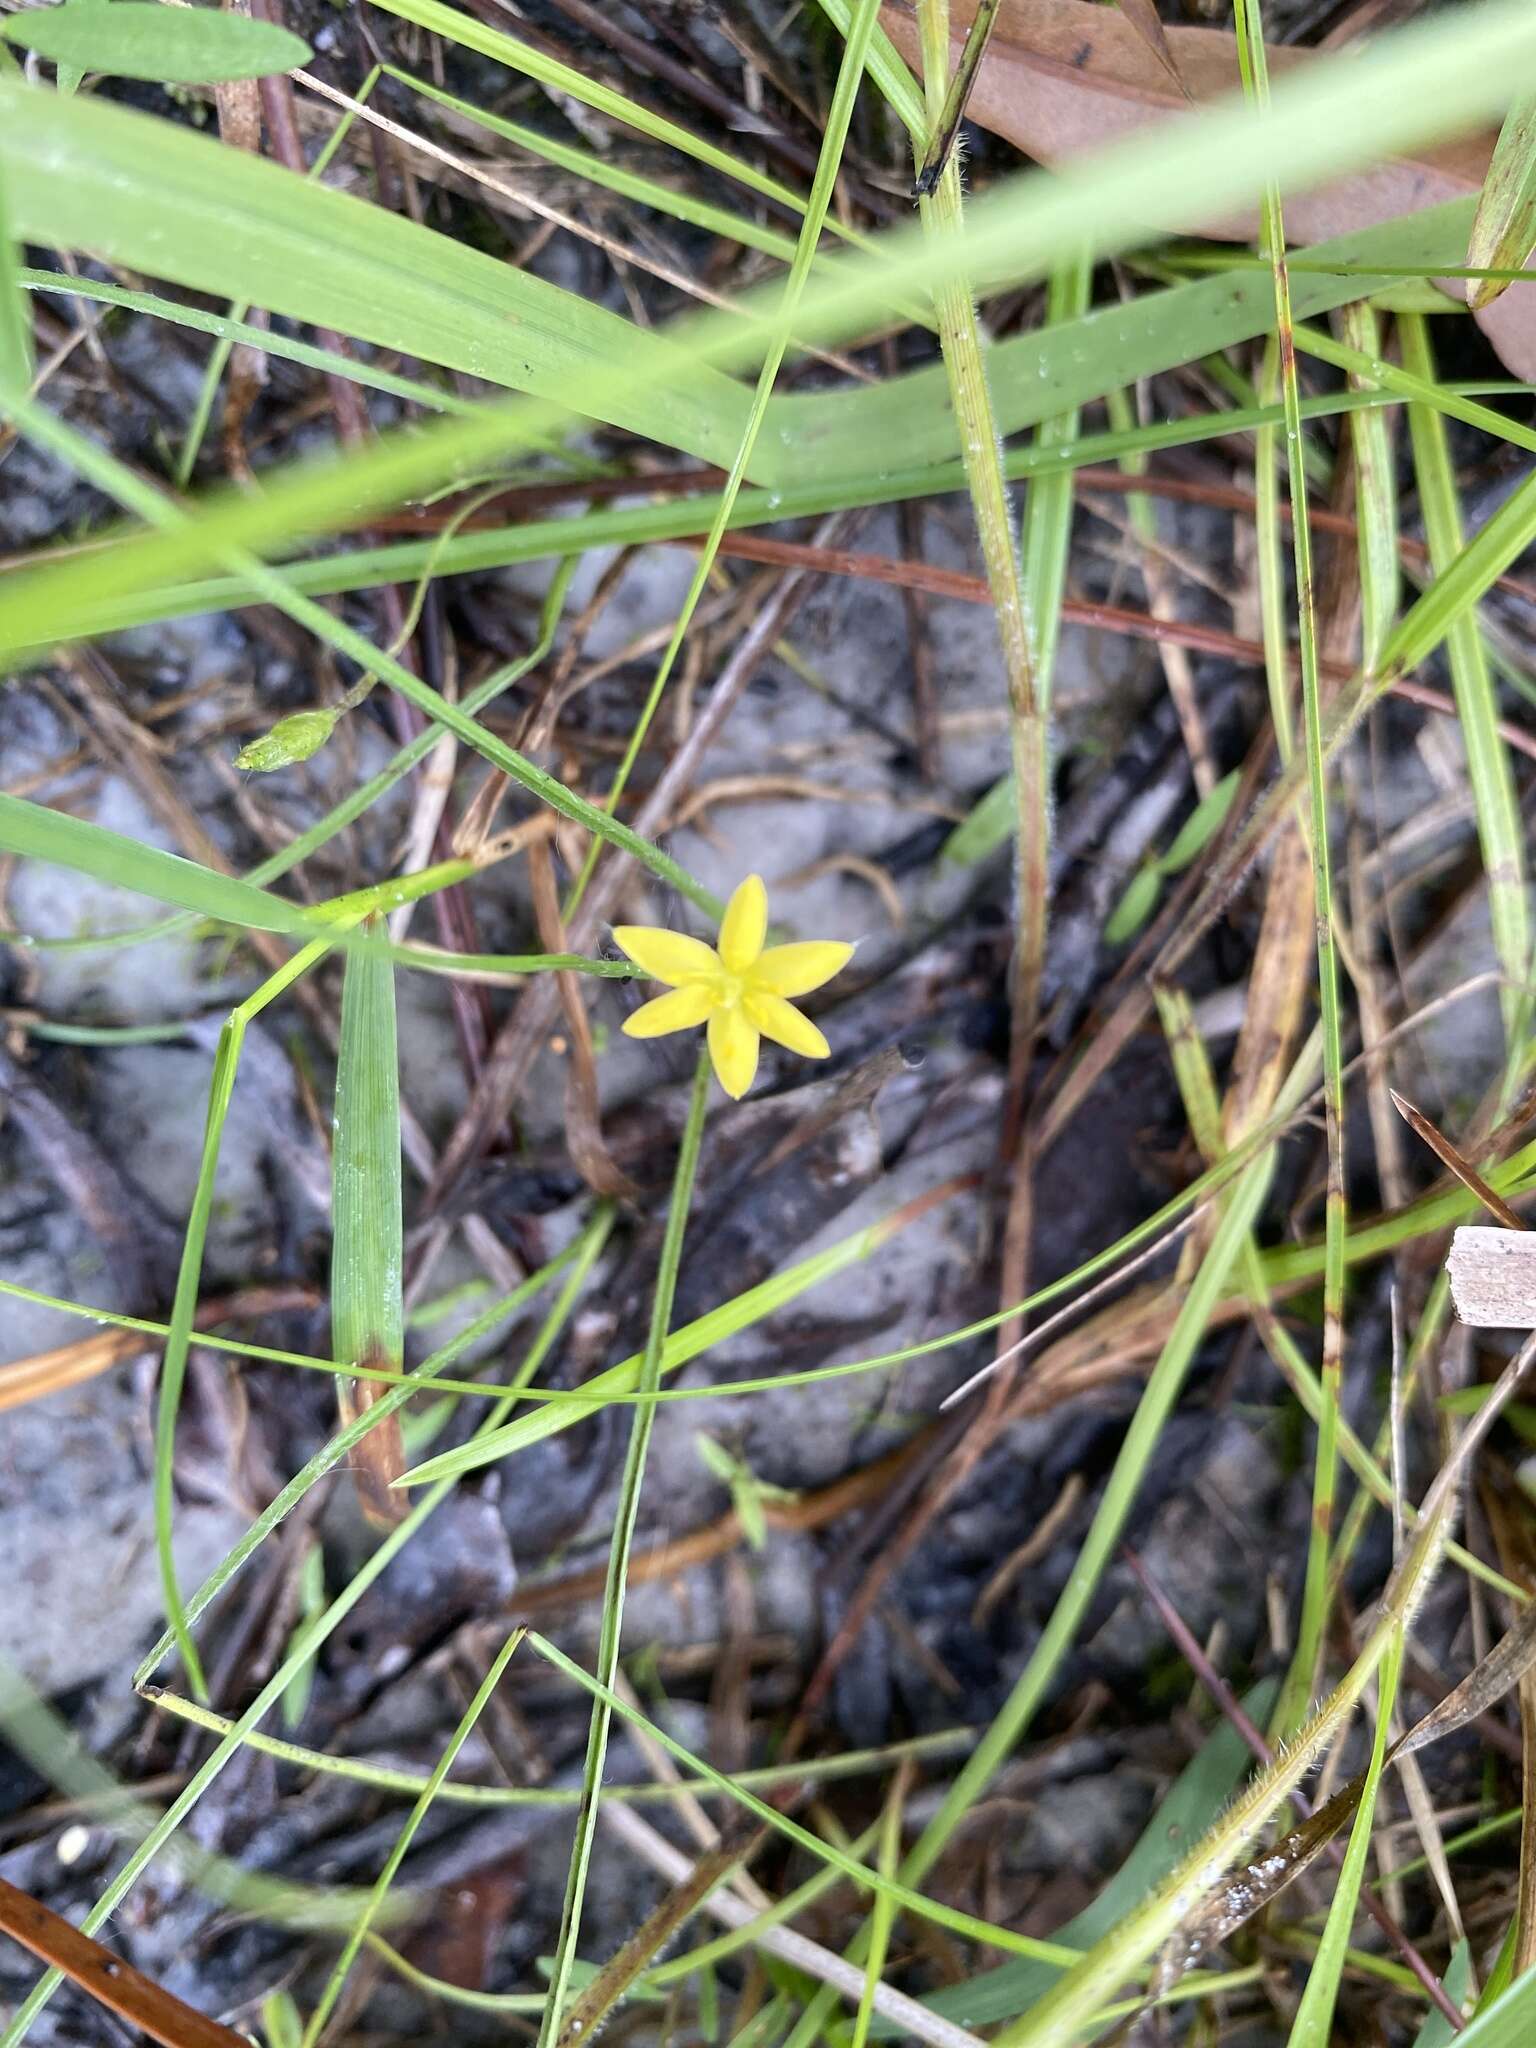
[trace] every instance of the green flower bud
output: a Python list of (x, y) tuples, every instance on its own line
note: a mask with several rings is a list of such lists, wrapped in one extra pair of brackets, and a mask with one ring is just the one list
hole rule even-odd
[(240, 770), (261, 773), (269, 772), (305, 761), (317, 752), (328, 740), (339, 715), (336, 711), (315, 709), (296, 713), (283, 718), (267, 733), (244, 746), (236, 756), (234, 765)]

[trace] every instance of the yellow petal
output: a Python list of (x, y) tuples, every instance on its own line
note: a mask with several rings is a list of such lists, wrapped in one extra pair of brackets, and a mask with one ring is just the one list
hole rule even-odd
[(624, 1021), (624, 1034), (641, 1039), (649, 1039), (702, 1024), (716, 1006), (717, 998), (714, 989), (705, 983), (696, 982), (673, 990), (642, 1005)]
[(854, 953), (853, 945), (829, 941), (808, 941), (771, 947), (760, 954), (752, 971), (751, 980), (756, 987), (781, 997), (793, 997), (813, 992), (840, 972)]
[(653, 979), (672, 986), (695, 981), (719, 979), (720, 960), (714, 949), (699, 940), (661, 928), (623, 926), (612, 929), (615, 940), (632, 961)]
[(712, 1064), (722, 1087), (728, 1095), (738, 1099), (750, 1088), (756, 1072), (759, 1053), (759, 1032), (740, 1006), (734, 1005), (713, 1009), (708, 1021), (708, 1046)]
[(828, 1042), (817, 1026), (781, 997), (761, 990), (749, 990), (744, 999), (744, 1007), (750, 1020), (764, 1036), (796, 1053), (809, 1058), (827, 1058), (830, 1052)]
[(760, 877), (753, 873), (743, 880), (731, 897), (721, 924), (718, 942), (719, 954), (728, 971), (734, 974), (744, 974), (760, 956), (766, 931), (768, 911), (766, 889)]

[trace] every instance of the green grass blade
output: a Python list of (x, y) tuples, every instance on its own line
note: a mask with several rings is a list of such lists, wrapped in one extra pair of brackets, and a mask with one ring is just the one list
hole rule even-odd
[[(352, 356), (344, 356), (276, 331), (252, 325), (239, 316), (217, 314), (158, 295), (136, 291), (106, 281), (23, 267), (17, 274), (22, 289), (119, 307), (212, 337), (229, 346), (242, 343), (273, 356), (401, 398), (430, 410), (474, 417), (478, 406), (442, 387), (388, 371)], [(178, 469), (178, 483), (184, 485), (189, 474)]]
[[(1505, 118), (1479, 198), (1467, 252), (1468, 267), (1522, 271), (1536, 244), (1536, 94), (1529, 93), (1514, 102)], [(1507, 287), (1506, 280), (1491, 278), (1475, 282), (1469, 293), (1469, 303), (1477, 311), (1492, 303)]]
[(384, 72), (417, 94), (558, 167), (629, 200), (788, 263), (795, 257), (795, 240), (745, 216), (697, 198), (693, 194), (625, 169), (622, 165), (474, 105), (413, 74), (388, 65)]
[(508, 1636), (451, 1735), (391, 1849), (365, 1907), (353, 1927), (305, 2028), (301, 2048), (316, 2048), (343, 1989), (352, 1966), (386, 1900), (399, 1868), (456, 1758), (481, 1717), (524, 1635), (520, 1626)]
[[(0, 82), (0, 161), (18, 237), (82, 250), (231, 301), (247, 301), (569, 407), (574, 393), (601, 418), (709, 459), (727, 461), (746, 411), (745, 393), (717, 372), (679, 356), (672, 342), (551, 284), (401, 216), (170, 123), (80, 96), (64, 102), (55, 94)], [(621, 401), (611, 417), (603, 408), (609, 394)]]
[(69, 868), (164, 903), (172, 904), (238, 928), (314, 937), (315, 921), (302, 907), (290, 904), (247, 882), (221, 875), (193, 861), (129, 839), (109, 829), (29, 801), (0, 793), (0, 851)]
[[(1504, 977), (1501, 1000), (1512, 1077), (1526, 1053), (1525, 1040), (1530, 1009), (1528, 982), (1531, 940), (1523, 828), (1508, 749), (1499, 732), (1495, 691), (1481, 629), (1470, 605), (1448, 623), (1446, 650), (1465, 748), (1484, 865), (1495, 948)], [(1415, 402), (1407, 410), (1432, 572), (1442, 575), (1463, 548), (1463, 536), (1457, 487), (1441, 414)], [(1436, 376), (1426, 322), (1419, 315), (1398, 316), (1405, 370), (1429, 384)]]
[(199, 1292), (204, 1247), (213, 1204), (222, 1133), (233, 1090), (244, 1031), (251, 1018), (295, 982), (326, 953), (331, 942), (321, 938), (301, 950), (230, 1015), (219, 1037), (207, 1106), (204, 1141), (192, 1207), (186, 1227), (161, 1372), (155, 1424), (153, 1501), (156, 1541), (162, 1588), (170, 1628), (193, 1689), (205, 1696), (202, 1668), (191, 1637), (190, 1621), (180, 1595), (173, 1550), (174, 1466), (175, 1431)]
[(1148, 1463), (1245, 1236), (1257, 1219), (1273, 1173), (1273, 1153), (1267, 1152), (1246, 1167), (1234, 1187), (1209, 1248), (1181, 1304), (1175, 1325), (1148, 1379), (1073, 1571), (1037, 1644), (1002, 1708), (905, 1859), (901, 1876), (909, 1885), (922, 1882), (992, 1777), (1024, 1734), (1074, 1637), (1116, 1545)]
[[(719, 548), (749, 470), (789, 342), (837, 180), (879, 0), (858, 0), (851, 37), (844, 51), (825, 124), (812, 189), (790, 271), (784, 286), (779, 332), (768, 348), (759, 374), (744, 432), (668, 643), (627, 742), (606, 801), (607, 809), (616, 809), (644, 745), (695, 612), (713, 573)], [(601, 851), (601, 841), (594, 840), (561, 915), (567, 920), (574, 918)]]
[(1402, 1632), (1395, 1635), (1381, 1663), (1373, 1747), (1361, 1798), (1355, 1813), (1348, 1846), (1330, 1904), (1322, 1939), (1310, 1969), (1288, 2039), (1288, 2048), (1327, 2048), (1333, 2034), (1334, 2011), (1370, 1847), (1377, 1795), (1388, 1745), (1392, 1707), (1396, 1696), (1405, 1647)]
[[(901, 1210), (762, 1282), (667, 1336), (659, 1368), (665, 1377), (718, 1343), (776, 1312), (806, 1291), (877, 1251), (907, 1219)], [(414, 1486), (456, 1476), (505, 1457), (568, 1427), (590, 1412), (591, 1402), (638, 1394), (643, 1354), (636, 1354), (586, 1381), (579, 1404), (553, 1402), (465, 1445), (444, 1453), (405, 1474), (406, 1483)]]
[[(540, 2048), (552, 2048), (560, 2035), (580, 1933), (587, 1881), (596, 1832), (612, 1710), (594, 1695), (576, 1826), (560, 1926), (540, 2033)], [(645, 1347), (639, 1365), (638, 1392), (650, 1392), (659, 1384), (703, 1132), (712, 1069), (707, 1052), (699, 1052), (673, 1180)], [(635, 1409), (615, 1513), (596, 1659), (598, 1680), (611, 1689), (617, 1676), (628, 1571), (655, 1409), (645, 1402)]]
[[(1374, 670), (1397, 617), (1402, 579), (1398, 528), (1395, 468), (1387, 415), (1374, 407), (1350, 414), (1349, 423), (1354, 464), (1361, 608), (1362, 657), (1367, 671)], [(1368, 304), (1361, 302), (1345, 308), (1340, 319), (1344, 341), (1368, 359), (1378, 359), (1381, 349), (1377, 316)]]
[[(916, 143), (925, 140), (928, 129), (928, 118), (921, 88), (884, 30), (877, 26), (872, 37), (866, 67), (870, 77)], [(846, 42), (853, 17), (854, 0), (817, 0), (822, 12), (830, 19)]]
[(300, 37), (277, 25), (236, 13), (162, 6), (155, 0), (119, 0), (107, 7), (90, 0), (65, 0), (65, 4), (15, 15), (0, 28), (6, 40), (51, 62), (120, 77), (167, 84), (195, 84), (251, 79), (294, 69), (309, 61), (311, 49)]
[[(333, 1239), (330, 1284), (333, 1352), (339, 1365), (361, 1364), (395, 1372), (402, 1368), (404, 1347), (402, 1184), (400, 1108), (393, 964), (382, 950), (370, 946), (349, 951), (343, 986), (333, 1122)], [(399, 1519), (405, 1497), (390, 1490), (405, 1466), (399, 1422), (393, 1414), (361, 1441), (354, 1468), (360, 1504), (375, 1526), (389, 1526)], [(380, 1389), (364, 1381), (337, 1382), (343, 1422), (351, 1422), (375, 1403)], [(382, 936), (382, 921), (374, 922), (374, 936)]]

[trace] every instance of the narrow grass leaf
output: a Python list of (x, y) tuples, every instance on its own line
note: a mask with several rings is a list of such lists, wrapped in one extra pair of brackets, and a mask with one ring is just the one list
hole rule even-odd
[(175, 905), (240, 928), (314, 937), (316, 923), (304, 910), (244, 881), (224, 876), (193, 861), (132, 840), (110, 829), (8, 794), (0, 793), (0, 851), (69, 868), (163, 903)]
[[(1388, 416), (1383, 409), (1369, 408), (1348, 416), (1354, 465), (1361, 609), (1362, 661), (1369, 672), (1375, 668), (1397, 616), (1402, 579), (1397, 512), (1397, 491)], [(1368, 303), (1360, 302), (1342, 309), (1341, 326), (1345, 342), (1370, 360), (1382, 355), (1377, 315)]]
[(24, 390), (30, 385), (35, 369), (30, 308), (21, 288), (21, 250), (11, 228), (4, 181), (0, 176), (0, 389)]
[[(277, 330), (259, 327), (233, 315), (222, 315), (155, 294), (135, 291), (108, 281), (22, 267), (17, 280), (24, 290), (119, 307), (140, 313), (190, 331), (207, 334), (228, 345), (243, 343), (267, 354), (404, 399), (433, 411), (473, 416), (478, 409), (474, 403), (439, 385), (399, 375), (358, 358), (320, 348)], [(93, 0), (93, 4), (117, 4), (117, 0)], [(176, 479), (184, 487), (190, 469)]]
[(424, 98), (455, 113), (462, 121), (479, 126), (550, 164), (638, 204), (786, 262), (793, 260), (796, 245), (794, 239), (747, 217), (701, 199), (691, 193), (625, 168), (623, 164), (574, 146), (464, 100), (414, 74), (385, 65), (386, 74)]
[(64, 5), (32, 9), (11, 18), (0, 30), (9, 41), (48, 60), (87, 71), (164, 84), (194, 84), (250, 79), (294, 69), (309, 61), (310, 46), (285, 28), (238, 13), (158, 4), (158, 0), (116, 0), (107, 7), (90, 0), (66, 0)]
[[(1448, 623), (1446, 649), (1464, 742), (1484, 865), (1495, 947), (1505, 979), (1501, 997), (1511, 1074), (1522, 1055), (1531, 997), (1527, 988), (1531, 938), (1522, 825), (1509, 751), (1499, 731), (1495, 691), (1481, 628), (1470, 605)], [(1459, 499), (1442, 417), (1428, 406), (1414, 402), (1407, 410), (1432, 572), (1445, 574), (1464, 546)], [(1427, 383), (1435, 382), (1436, 372), (1427, 326), (1421, 315), (1401, 315), (1398, 322), (1406, 371)]]
[(456, 1758), (481, 1717), (523, 1637), (524, 1631), (516, 1627), (505, 1641), (445, 1746), (431, 1775), (396, 1838), (362, 1914), (350, 1932), (305, 2029), (301, 2048), (316, 2048), (353, 1965), (385, 1901), (406, 1854)]
[[(1471, 1951), (1469, 1942), (1464, 1938), (1457, 1942), (1442, 1980), (1443, 1988), (1451, 2002), (1460, 2009), (1464, 2007), (1471, 1980)], [(1426, 2017), (1414, 2039), (1412, 2048), (1449, 2048), (1457, 2036), (1447, 2016), (1438, 2010), (1432, 2010)]]
[[(874, 1253), (891, 1235), (893, 1218), (852, 1234), (667, 1335), (659, 1368), (664, 1378), (724, 1339), (763, 1320), (811, 1288)], [(577, 1402), (547, 1401), (534, 1412), (406, 1472), (405, 1485), (414, 1486), (452, 1477), (499, 1460), (563, 1430), (590, 1415), (593, 1404), (638, 1393), (643, 1354), (636, 1354), (586, 1381)]]
[[(1251, 1755), (1241, 1735), (1224, 1721), (1215, 1728), (1165, 1794), (1122, 1866), (1091, 1904), (1058, 1930), (1055, 1938), (1071, 1947), (1086, 1949), (1103, 1936), (1178, 1863), (1182, 1845), (1197, 1838), (1213, 1824), (1246, 1774)], [(1026, 2012), (1060, 1974), (1059, 1967), (1018, 1958), (927, 1997), (924, 2004), (972, 2029), (1015, 2018)], [(1276, 1683), (1264, 1680), (1243, 1702), (1251, 1717), (1261, 1721), (1274, 1701)], [(895, 2030), (877, 2020), (872, 2031), (876, 2038), (888, 2038)]]
[(1371, 1843), (1377, 1795), (1387, 1751), (1391, 1713), (1400, 1676), (1405, 1646), (1402, 1632), (1397, 1633), (1383, 1660), (1379, 1679), (1374, 1742), (1349, 1841), (1330, 1905), (1322, 1939), (1308, 1976), (1289, 2037), (1289, 2048), (1325, 2048), (1332, 2037), (1334, 2011), (1347, 1957), (1347, 1950)]
[[(611, 1709), (605, 1699), (594, 1695), (582, 1779), (582, 1791), (548, 1995), (540, 2030), (540, 2048), (551, 2048), (560, 2038), (580, 1933), (611, 1724)], [(637, 1388), (644, 1395), (659, 1384), (702, 1139), (711, 1074), (708, 1054), (699, 1053), (673, 1179), (645, 1347), (640, 1360)], [(617, 1677), (627, 1579), (655, 1408), (644, 1402), (635, 1408), (615, 1512), (596, 1658), (598, 1682), (610, 1690)]]
[[(1522, 270), (1536, 245), (1536, 94), (1527, 94), (1514, 102), (1504, 120), (1478, 201), (1466, 258), (1469, 269)], [(1507, 278), (1492, 277), (1470, 281), (1468, 302), (1475, 311), (1488, 306), (1508, 288)]]
[(157, 1396), (154, 1443), (153, 1512), (161, 1585), (170, 1629), (194, 1691), (206, 1696), (202, 1669), (191, 1635), (191, 1622), (182, 1601), (173, 1553), (175, 1434), (190, 1344), (195, 1325), (206, 1236), (212, 1214), (223, 1129), (232, 1096), (245, 1029), (250, 1020), (322, 958), (330, 942), (321, 938), (302, 950), (233, 1011), (220, 1032), (208, 1096), (203, 1144), (191, 1210), (185, 1229)]
[[(387, 957), (370, 946), (349, 952), (343, 986), (333, 1125), (333, 1243), (331, 1273), (332, 1343), (337, 1362), (401, 1371), (404, 1345), (402, 1179), (394, 968)], [(360, 1507), (375, 1527), (392, 1527), (405, 1513), (405, 1496), (393, 1488), (405, 1465), (398, 1415), (392, 1411), (357, 1443), (354, 1470)], [(343, 1427), (353, 1424), (382, 1398), (382, 1389), (366, 1380), (337, 1383)], [(372, 935), (383, 937), (383, 921), (371, 921)]]

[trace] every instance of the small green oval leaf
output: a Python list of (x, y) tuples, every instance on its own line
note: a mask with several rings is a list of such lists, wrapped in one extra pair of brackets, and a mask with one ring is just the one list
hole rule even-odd
[(61, 6), (32, 9), (7, 21), (0, 32), (7, 40), (50, 61), (89, 71), (150, 82), (189, 84), (222, 82), (288, 71), (304, 64), (312, 53), (305, 41), (284, 28), (234, 13), (158, 5), (155, 0), (116, 0), (110, 5), (93, 4), (93, 0), (68, 0)]
[(1163, 875), (1172, 875), (1184, 869), (1209, 842), (1224, 821), (1237, 793), (1242, 772), (1235, 770), (1220, 780), (1196, 806), (1157, 865)]
[(1105, 942), (1110, 945), (1118, 945), (1130, 939), (1147, 921), (1156, 907), (1161, 887), (1161, 875), (1157, 866), (1145, 866), (1134, 875), (1107, 922), (1103, 934)]

